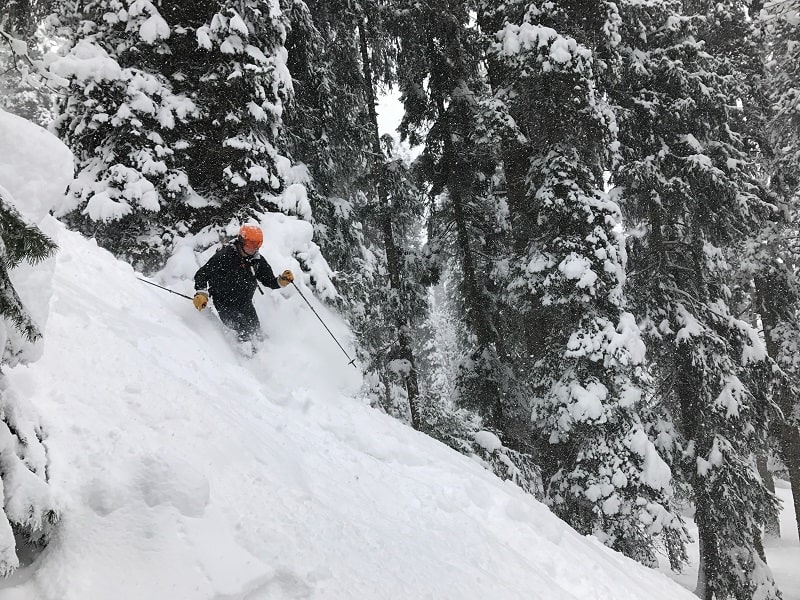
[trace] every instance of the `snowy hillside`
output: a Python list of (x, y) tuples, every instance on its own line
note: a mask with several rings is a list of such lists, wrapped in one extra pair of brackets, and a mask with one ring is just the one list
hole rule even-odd
[(678, 599), (694, 597), (661, 574), (646, 569), (575, 533), (513, 485), (499, 481), (475, 463), (353, 399), (360, 382), (299, 298), (286, 289), (260, 302), (271, 342), (261, 355), (249, 362), (237, 356), (212, 314), (196, 312), (190, 302), (140, 283), (132, 269), (77, 235), (62, 229), (44, 357), (32, 366), (15, 368), (9, 375), (10, 384), (35, 403), (48, 432), (52, 482), (64, 514), (57, 537), (34, 565), (20, 570), (0, 593), (3, 599), (402, 598)]
[[(361, 598), (449, 598), (671, 600), (694, 597), (660, 573), (651, 571), (572, 531), (530, 496), (492, 476), (479, 465), (356, 400), (360, 379), (296, 293), (290, 288), (255, 298), (270, 341), (254, 360), (241, 359), (211, 312), (197, 313), (189, 301), (141, 283), (133, 269), (44, 214), (54, 186), (69, 174), (60, 144), (39, 130), (7, 117), (2, 123), (5, 144), (15, 143), (17, 163), (6, 162), (2, 176), (16, 198), (40, 203), (34, 218), (56, 239), (61, 249), (37, 289), (30, 271), (16, 275), (25, 301), (46, 300), (53, 277), (49, 308), (41, 359), (6, 371), (8, 386), (37, 410), (47, 435), (50, 480), (63, 519), (48, 549), (0, 584), (1, 600)], [(276, 268), (296, 265), (273, 248), (270, 258)], [(329, 312), (317, 307), (344, 340), (348, 332)], [(175, 284), (184, 292), (191, 290), (190, 281)]]

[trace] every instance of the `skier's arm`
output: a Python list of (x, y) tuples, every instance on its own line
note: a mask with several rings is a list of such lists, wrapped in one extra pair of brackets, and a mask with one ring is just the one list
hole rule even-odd
[(211, 279), (218, 268), (220, 260), (220, 252), (218, 252), (195, 273), (195, 294), (193, 298), (193, 302), (196, 309), (200, 311), (206, 308), (209, 298), (209, 284)]
[(221, 258), (222, 251), (218, 251), (197, 271), (194, 277), (195, 286), (195, 290), (207, 292), (209, 283), (218, 269)]
[(260, 257), (258, 264), (256, 275), (257, 280), (266, 286), (272, 289), (277, 289), (281, 287), (276, 276), (274, 274), (270, 266), (264, 258)]

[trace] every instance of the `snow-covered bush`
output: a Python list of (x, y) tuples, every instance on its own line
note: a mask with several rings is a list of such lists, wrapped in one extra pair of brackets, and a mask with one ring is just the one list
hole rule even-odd
[[(58, 516), (47, 482), (47, 456), (42, 442), (43, 436), (36, 415), (29, 410), (27, 404), (7, 387), (0, 373), (0, 490), (3, 500), (3, 509), (0, 513), (0, 576), (7, 575), (19, 566), (16, 535), (32, 543), (44, 543)], [(21, 300), (10, 277), (10, 270), (24, 260), (34, 264), (51, 255), (55, 249), (55, 244), (33, 225), (26, 222), (13, 206), (10, 194), (0, 186), (0, 318), (0, 344), (3, 348), (2, 364), (16, 363), (30, 359), (26, 353), (42, 336), (41, 329)]]
[[(49, 305), (55, 244), (39, 226), (49, 227), (53, 219), (47, 214), (63, 197), (63, 190), (71, 172), (71, 155), (55, 138), (29, 122), (0, 110), (0, 213), (0, 343), (3, 366), (35, 361), (42, 354), (41, 340)], [(31, 544), (42, 547), (58, 519), (58, 510), (48, 483), (46, 449), (42, 442), (44, 435), (39, 419), (26, 400), (17, 390), (9, 388), (0, 371), (0, 490), (4, 507), (0, 514), (0, 575), (5, 576), (19, 566), (18, 547)]]
[(30, 410), (29, 405), (12, 390), (7, 388), (4, 378), (0, 375), (0, 471), (2, 475), (0, 483), (4, 505), (0, 515), (0, 576), (5, 576), (14, 571), (20, 564), (16, 548), (22, 543), (32, 544), (40, 547), (47, 543), (48, 538), (59, 518), (59, 514), (47, 480), (47, 454), (43, 444), (44, 434), (38, 422), (38, 417)]

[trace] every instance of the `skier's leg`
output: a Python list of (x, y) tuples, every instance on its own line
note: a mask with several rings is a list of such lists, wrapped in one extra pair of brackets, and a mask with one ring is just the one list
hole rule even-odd
[(264, 340), (259, 319), (256, 312), (255, 308), (251, 302), (248, 305), (242, 308), (242, 327), (245, 332), (247, 340), (258, 341)]
[(216, 306), (220, 319), (225, 326), (237, 333), (239, 339), (242, 339), (244, 331), (242, 324), (242, 316), (238, 306), (218, 305)]
[(217, 306), (217, 311), (223, 323), (228, 327), (237, 332), (239, 340), (243, 342), (252, 340), (255, 337), (261, 338), (260, 323), (252, 303), (247, 304), (239, 306)]

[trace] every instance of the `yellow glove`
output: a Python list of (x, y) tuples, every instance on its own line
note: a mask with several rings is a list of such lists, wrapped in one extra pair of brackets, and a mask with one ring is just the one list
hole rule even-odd
[(194, 294), (193, 302), (195, 307), (198, 311), (202, 311), (207, 305), (208, 301), (208, 297), (207, 292), (199, 291)]
[(280, 274), (277, 279), (280, 286), (284, 287), (293, 282), (294, 278), (292, 271), (287, 269)]

